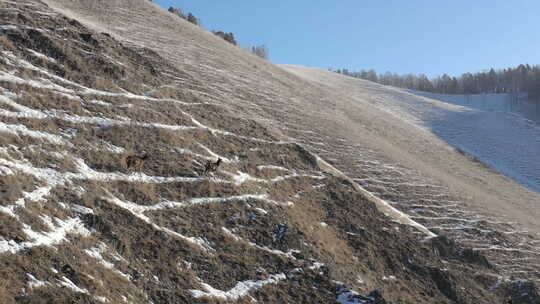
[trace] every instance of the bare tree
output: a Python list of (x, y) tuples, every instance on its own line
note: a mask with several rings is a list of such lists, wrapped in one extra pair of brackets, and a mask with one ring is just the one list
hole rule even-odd
[(191, 13), (189, 13), (187, 17), (187, 21), (189, 21), (191, 23), (195, 25), (199, 25), (200, 23), (197, 17), (196, 17)]
[(237, 43), (235, 39), (234, 35), (232, 32), (228, 33), (226, 33), (222, 31), (213, 31), (211, 32), (220, 37), (226, 41), (234, 45), (237, 45)]
[(254, 46), (251, 48), (251, 52), (257, 56), (263, 59), (267, 60), (269, 57), (268, 50), (266, 46), (262, 45), (260, 46)]

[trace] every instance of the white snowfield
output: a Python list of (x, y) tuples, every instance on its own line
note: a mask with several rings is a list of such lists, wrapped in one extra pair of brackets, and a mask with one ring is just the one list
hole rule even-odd
[[(504, 174), (536, 192), (540, 192), (540, 129), (540, 125), (511, 110), (518, 105), (512, 105), (509, 94), (453, 95), (433, 94), (421, 92), (410, 92), (426, 99), (408, 98), (400, 102), (391, 101), (392, 103), (381, 101), (384, 106), (394, 109), (400, 113), (409, 113), (413, 116), (424, 126), (453, 146), (473, 156)], [(452, 108), (455, 104), (456, 108)]]

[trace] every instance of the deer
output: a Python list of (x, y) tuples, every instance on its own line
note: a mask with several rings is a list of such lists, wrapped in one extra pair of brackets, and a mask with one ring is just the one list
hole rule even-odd
[(124, 158), (124, 167), (127, 169), (132, 169), (132, 168), (138, 171), (139, 172), (141, 172), (143, 166), (145, 161), (148, 157), (149, 156), (145, 153), (144, 155), (140, 156), (134, 155), (130, 155)]
[(222, 161), (222, 159), (221, 158), (217, 158), (219, 159), (215, 162), (210, 161), (212, 160), (208, 160), (205, 166), (205, 169), (203, 174), (205, 174), (205, 175), (211, 172), (215, 172), (218, 168)]

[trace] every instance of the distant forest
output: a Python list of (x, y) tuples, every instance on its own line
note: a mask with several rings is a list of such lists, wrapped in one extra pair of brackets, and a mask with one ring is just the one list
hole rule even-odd
[(411, 74), (401, 75), (389, 72), (382, 74), (378, 74), (373, 70), (356, 72), (345, 69), (337, 70), (331, 70), (338, 73), (379, 83), (381, 84), (427, 92), (447, 94), (471, 94), (494, 93), (527, 93), (530, 98), (540, 100), (540, 65), (531, 66), (527, 64), (522, 64), (516, 67), (499, 70), (492, 69), (476, 73), (465, 73), (458, 77), (452, 77), (446, 74), (432, 79), (423, 74), (415, 75)]
[[(195, 25), (202, 27), (202, 20), (190, 12), (186, 14), (181, 8), (169, 7), (167, 11)], [(268, 49), (264, 44), (259, 46), (255, 46), (244, 48), (248, 51), (259, 57), (267, 60), (269, 57), (269, 53)], [(236, 46), (238, 44), (233, 33), (232, 32), (228, 32), (212, 30), (212, 33), (230, 43)]]

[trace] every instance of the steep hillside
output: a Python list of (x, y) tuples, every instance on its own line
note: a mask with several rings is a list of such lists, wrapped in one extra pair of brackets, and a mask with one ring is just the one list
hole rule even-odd
[[(418, 141), (434, 140), (424, 164), (397, 142), (397, 148), (387, 150), (391, 131), (411, 132), (404, 122), (385, 121), (386, 113), (373, 107), (369, 112), (349, 111), (349, 97), (271, 65), (164, 11), (145, 0), (119, 1), (52, 1), (22, 0), (0, 2), (1, 29), (0, 94), (0, 224), (0, 299), (6, 303), (277, 303), (494, 303), (511, 296), (515, 303), (537, 303), (535, 285), (509, 277), (512, 271), (489, 261), (482, 254), (442, 236), (443, 226), (428, 230), (379, 198), (391, 198), (403, 210), (426, 203), (424, 212), (446, 208), (458, 186), (441, 184), (454, 177), (433, 178), (441, 167), (429, 172), (430, 158), (452, 156), (466, 179), (483, 169), (427, 134), (420, 133)], [(516, 185), (488, 171), (481, 178), (493, 177), (502, 188), (493, 194), (483, 187), (474, 199), (489, 199), (506, 190), (519, 193)], [(139, 172), (125, 165), (127, 155), (147, 156)], [(507, 237), (497, 225), (496, 239), (513, 241), (525, 236), (516, 232)], [(215, 172), (204, 174), (206, 161), (223, 160)], [(470, 214), (458, 207), (454, 218), (468, 221)], [(492, 244), (482, 233), (470, 243)], [(516, 200), (537, 199), (530, 193), (521, 193)], [(407, 154), (401, 166), (392, 156)], [(419, 218), (419, 223), (432, 224), (430, 220)], [(520, 268), (529, 264), (513, 263)]]
[[(461, 106), (419, 96), (396, 88), (388, 87), (322, 70), (286, 65), (285, 69), (332, 91), (345, 92), (350, 100), (349, 116), (361, 117), (373, 115), (373, 108), (385, 112), (380, 116), (380, 121), (388, 126), (370, 126), (379, 138), (387, 138), (392, 144), (379, 151), (398, 160), (400, 165), (409, 164), (417, 171), (411, 176), (405, 168), (392, 169), (395, 165), (377, 161), (375, 166), (385, 168), (390, 176), (382, 178), (365, 170), (370, 164), (363, 164), (359, 169), (338, 165), (358, 182), (379, 196), (392, 202), (394, 206), (406, 212), (414, 219), (424, 224), (433, 231), (442, 231), (460, 242), (483, 252), (509, 275), (537, 279), (540, 272), (536, 265), (538, 260), (538, 195), (503, 177), (473, 156), (442, 142), (433, 126), (451, 123), (453, 118), (466, 115), (474, 111)], [(419, 174), (431, 177), (414, 183)], [(401, 190), (415, 183), (417, 188), (411, 191)], [(399, 129), (391, 128), (394, 123), (402, 124)], [(347, 157), (348, 153), (342, 153), (342, 159)], [(373, 156), (367, 154), (368, 162)], [(407, 156), (411, 150), (415, 155)], [(525, 262), (516, 264), (516, 260)], [(352, 154), (353, 149), (346, 149)]]

